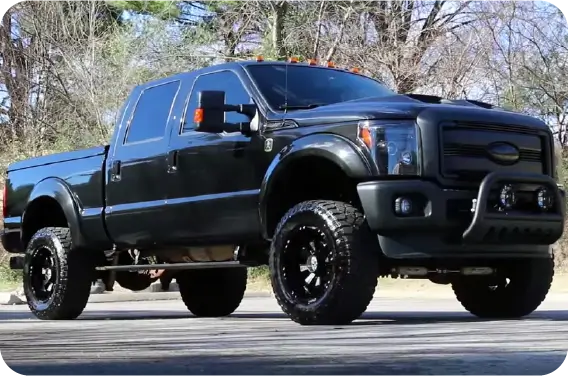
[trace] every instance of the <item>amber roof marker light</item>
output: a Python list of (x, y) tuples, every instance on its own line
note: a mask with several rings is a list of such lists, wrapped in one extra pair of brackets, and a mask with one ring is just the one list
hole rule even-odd
[(309, 58), (308, 63), (310, 66), (317, 65), (317, 59), (310, 59)]
[(257, 63), (258, 62), (262, 62), (264, 61), (264, 57), (262, 55), (258, 55), (256, 58)]

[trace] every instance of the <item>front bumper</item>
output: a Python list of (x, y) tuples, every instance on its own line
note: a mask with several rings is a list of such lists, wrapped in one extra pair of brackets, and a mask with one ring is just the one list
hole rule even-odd
[[(359, 184), (357, 189), (369, 227), (378, 234), (385, 253), (400, 256), (401, 252), (408, 257), (450, 253), (455, 255), (457, 249), (462, 250), (457, 254), (497, 252), (511, 253), (514, 245), (521, 252), (541, 252), (558, 240), (563, 234), (565, 211), (565, 192), (559, 188), (554, 179), (544, 175), (493, 172), (487, 175), (481, 183), (477, 191), (444, 189), (431, 182), (419, 180), (373, 181)], [(554, 195), (554, 207), (547, 212), (536, 213), (514, 212), (493, 212), (489, 210), (487, 203), (492, 191), (504, 183), (537, 185), (546, 187)], [(395, 214), (394, 203), (397, 197), (414, 197), (419, 204), (420, 212), (414, 216), (403, 216)], [(471, 211), (473, 199), (477, 199), (475, 213)]]

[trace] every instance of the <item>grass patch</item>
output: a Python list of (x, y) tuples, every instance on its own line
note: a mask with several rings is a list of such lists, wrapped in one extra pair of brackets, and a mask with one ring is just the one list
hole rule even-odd
[(4, 263), (0, 263), (0, 291), (4, 291), (13, 290), (20, 286), (21, 282), (21, 271), (14, 270), (10, 269), (6, 262), (2, 262)]
[(258, 267), (248, 268), (248, 278), (247, 291), (261, 291), (263, 292), (272, 290), (271, 285), (269, 271), (268, 266), (260, 266)]

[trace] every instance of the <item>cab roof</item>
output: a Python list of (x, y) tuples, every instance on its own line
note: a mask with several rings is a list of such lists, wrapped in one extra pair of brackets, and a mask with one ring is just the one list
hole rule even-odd
[[(189, 71), (182, 72), (165, 77), (145, 82), (136, 86), (135, 89), (142, 90), (145, 88), (158, 85), (170, 81), (182, 79), (188, 76), (200, 75), (204, 73), (220, 70), (231, 70), (239, 68), (244, 68), (255, 65), (288, 65), (311, 66), (304, 62), (299, 62), (293, 63), (288, 61), (268, 60), (261, 61), (253, 60), (242, 60), (244, 61), (225, 62), (204, 67)], [(336, 67), (329, 67), (318, 64), (314, 65), (310, 67), (324, 69), (339, 70), (350, 73), (348, 70)]]

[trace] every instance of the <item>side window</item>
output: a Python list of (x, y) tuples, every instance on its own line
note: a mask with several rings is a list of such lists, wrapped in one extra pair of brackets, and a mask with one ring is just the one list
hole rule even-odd
[(156, 138), (163, 137), (168, 121), (172, 104), (179, 88), (180, 81), (173, 81), (167, 83), (145, 89), (142, 93), (138, 101), (125, 139), (125, 143), (133, 143)]
[[(193, 130), (195, 127), (193, 120), (193, 114), (198, 104), (198, 92), (204, 90), (218, 90), (225, 91), (226, 96), (225, 101), (228, 104), (245, 104), (252, 103), (252, 100), (243, 86), (239, 78), (235, 73), (228, 71), (223, 71), (199, 76), (196, 80), (190, 98), (186, 112), (184, 125), (181, 133)], [(229, 111), (225, 116), (225, 121), (233, 123), (246, 122), (250, 120), (247, 116)]]

